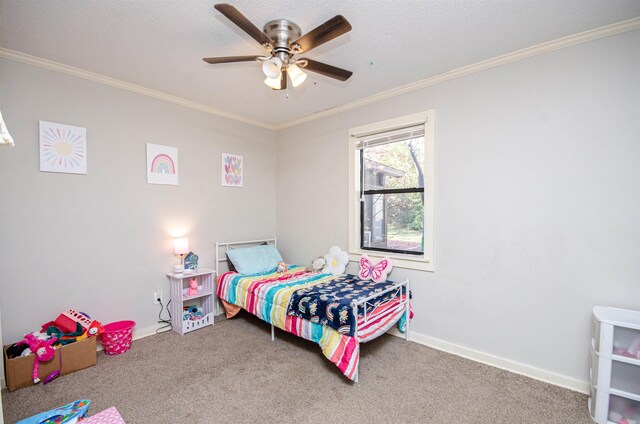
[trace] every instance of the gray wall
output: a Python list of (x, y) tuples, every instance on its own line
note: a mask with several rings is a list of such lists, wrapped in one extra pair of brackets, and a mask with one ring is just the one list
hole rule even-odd
[[(3, 340), (7, 343), (15, 341), (68, 308), (84, 311), (105, 323), (122, 319), (134, 319), (139, 330), (156, 324), (159, 306), (153, 304), (153, 291), (162, 287), (166, 303), (169, 293), (166, 273), (179, 259), (173, 256), (172, 233), (185, 232), (190, 238), (192, 250), (199, 254), (201, 266), (214, 266), (214, 243), (218, 240), (272, 237), (275, 232), (275, 135), (273, 131), (257, 128), (88, 81), (3, 59), (0, 63), (0, 107), (16, 144), (15, 148), (0, 148), (0, 303), (2, 314)], [(38, 119), (88, 128), (88, 176), (39, 172)], [(179, 147), (179, 186), (150, 185), (146, 183), (146, 142)], [(240, 189), (220, 186), (221, 152), (243, 155), (245, 162), (245, 186)]]
[[(348, 246), (347, 133), (349, 128), (432, 108), (436, 109), (436, 273), (395, 269), (392, 277), (413, 279), (415, 332), (582, 381), (586, 380), (590, 310), (596, 303), (639, 309), (640, 187), (640, 124), (637, 119), (640, 108), (640, 30), (583, 44), (466, 77), (274, 133), (80, 79), (0, 59), (0, 107), (18, 146), (0, 150), (0, 301), (4, 342), (14, 341), (71, 306), (106, 322), (133, 318), (141, 329), (155, 324), (158, 306), (152, 304), (152, 292), (161, 287), (167, 298), (168, 286), (164, 273), (175, 262), (170, 244), (173, 231), (186, 231), (203, 265), (213, 266), (213, 243), (218, 240), (271, 237), (277, 227), (280, 248), (288, 261), (306, 264), (334, 244)], [(87, 127), (89, 174), (84, 176), (38, 172), (38, 119)], [(179, 147), (180, 186), (146, 185), (144, 145), (148, 142)], [(245, 156), (245, 188), (236, 190), (219, 186), (221, 151)]]
[(352, 127), (430, 109), (436, 109), (435, 273), (395, 269), (391, 276), (398, 280), (410, 276), (414, 294), (415, 332), (582, 382), (587, 381), (591, 308), (598, 304), (640, 309), (639, 285), (640, 277), (640, 119), (640, 30), (586, 43), (489, 70), (281, 131), (277, 135), (277, 232), (284, 255), (290, 261), (307, 264), (334, 244), (348, 247), (347, 132)]

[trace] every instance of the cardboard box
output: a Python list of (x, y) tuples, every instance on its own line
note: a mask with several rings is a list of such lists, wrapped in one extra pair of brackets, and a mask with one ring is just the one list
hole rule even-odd
[[(69, 344), (55, 349), (55, 357), (50, 361), (43, 363), (41, 362), (39, 368), (39, 377), (42, 383), (46, 376), (60, 368), (60, 362), (59, 358), (62, 354), (62, 364), (61, 375), (68, 374), (81, 369), (87, 368), (96, 364), (97, 359), (96, 348), (96, 337), (92, 337), (87, 339)], [(5, 377), (7, 388), (10, 392), (15, 390), (33, 385), (32, 377), (34, 358), (33, 354), (23, 357), (8, 359), (6, 353), (8, 345), (4, 349)]]

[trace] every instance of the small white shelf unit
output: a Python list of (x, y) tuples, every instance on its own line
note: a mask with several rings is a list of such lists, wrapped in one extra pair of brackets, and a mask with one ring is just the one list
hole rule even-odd
[[(173, 330), (182, 335), (190, 332), (210, 325), (214, 325), (215, 285), (215, 271), (207, 268), (199, 268), (198, 270), (190, 273), (177, 274), (171, 273), (166, 274), (170, 281), (171, 304), (170, 308), (171, 316), (171, 322)], [(197, 320), (184, 320), (183, 307), (191, 304), (195, 305), (201, 309), (204, 316)], [(198, 295), (188, 295), (187, 291), (193, 278), (196, 278), (198, 283)]]
[(602, 306), (596, 306), (593, 310), (593, 321), (590, 360), (591, 358), (589, 410), (594, 421), (599, 424), (609, 424), (629, 422), (640, 423), (640, 311), (636, 311)]

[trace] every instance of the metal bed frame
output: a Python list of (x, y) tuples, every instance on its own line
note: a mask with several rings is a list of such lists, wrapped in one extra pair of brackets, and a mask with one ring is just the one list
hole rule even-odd
[[(363, 315), (363, 325), (366, 325), (371, 317), (367, 313), (367, 306), (374, 306), (372, 301), (381, 296), (390, 292), (396, 292), (401, 301), (397, 306), (373, 318), (379, 319), (403, 309), (405, 317), (405, 330), (404, 337), (406, 341), (410, 341), (410, 282), (408, 278), (402, 282), (395, 284), (391, 287), (385, 290), (361, 299), (353, 299), (350, 304), (355, 320), (355, 325), (354, 334), (360, 343), (358, 335), (358, 309), (362, 307)], [(215, 242), (216, 256), (216, 267), (215, 290), (217, 290), (217, 280), (219, 276), (220, 266), (220, 262), (227, 262), (226, 253), (230, 246), (255, 245), (266, 242), (277, 246), (277, 238), (233, 242)], [(355, 373), (354, 383), (357, 383), (359, 379), (359, 360)], [(275, 341), (275, 327), (271, 323), (271, 340)], [(406, 295), (404, 300), (402, 300), (401, 294), (404, 286)], [(225, 248), (224, 255), (220, 258), (220, 247)], [(216, 303), (216, 315), (218, 309)], [(372, 339), (366, 339), (363, 343)]]

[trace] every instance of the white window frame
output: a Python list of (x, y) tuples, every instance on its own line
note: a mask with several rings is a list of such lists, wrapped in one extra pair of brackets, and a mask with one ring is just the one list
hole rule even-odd
[[(376, 259), (386, 257), (393, 259), (394, 267), (413, 269), (434, 272), (434, 164), (435, 110), (429, 110), (349, 129), (348, 155), (349, 159), (349, 254), (350, 260), (358, 261), (361, 255), (365, 254)], [(418, 256), (414, 255), (364, 250), (360, 248), (360, 177), (360, 163), (357, 145), (357, 137), (361, 137), (420, 124), (424, 125), (425, 146), (424, 151), (424, 186), (425, 212), (423, 230), (425, 234), (423, 255)]]

